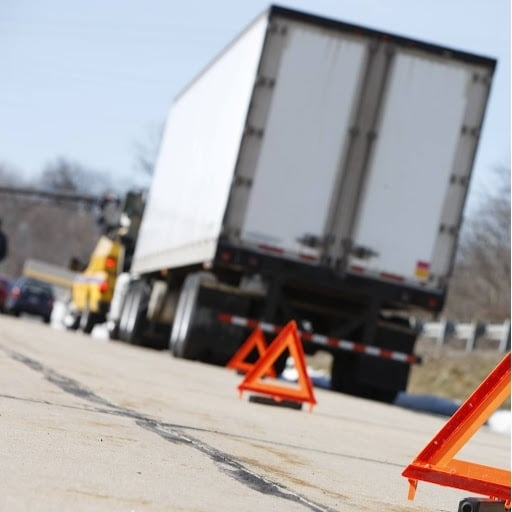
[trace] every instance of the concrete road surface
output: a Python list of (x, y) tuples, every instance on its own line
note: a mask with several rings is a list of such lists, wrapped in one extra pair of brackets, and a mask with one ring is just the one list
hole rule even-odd
[[(172, 358), (168, 353), (162, 353), (57, 330), (37, 322), (0, 316), (0, 511), (284, 511), (456, 511), (460, 500), (469, 493), (420, 481), (414, 502), (407, 500), (408, 482), (400, 474), (447, 420), (323, 390), (314, 390), (318, 404), (310, 413), (307, 407), (296, 410), (252, 403), (246, 394), (240, 399), (236, 390), (243, 377), (227, 369)], [(459, 454), (458, 458), (510, 469), (510, 437), (482, 428)]]

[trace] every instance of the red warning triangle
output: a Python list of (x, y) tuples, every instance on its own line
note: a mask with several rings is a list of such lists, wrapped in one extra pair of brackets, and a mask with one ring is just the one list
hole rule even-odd
[(511, 358), (509, 352), (496, 367), (465, 402), (459, 408), (432, 440), (404, 471), (402, 475), (409, 479), (409, 500), (414, 499), (418, 480), (422, 480), (440, 485), (452, 487), (489, 496), (490, 498), (504, 500), (510, 507), (511, 493), (511, 472), (507, 470), (455, 459), (453, 457), (485, 422), (510, 394)]
[[(226, 368), (235, 369), (240, 371), (246, 373), (253, 368), (254, 364), (246, 361), (245, 360), (250, 353), (255, 349), (257, 349), (260, 359), (267, 349), (267, 346), (263, 332), (260, 328), (256, 328), (227, 363)], [(276, 374), (274, 367), (272, 365), (264, 375), (275, 378)]]
[[(295, 321), (291, 321), (282, 329), (263, 355), (246, 375), (244, 379), (238, 386), (241, 395), (243, 391), (249, 390), (269, 395), (277, 400), (289, 400), (299, 402), (308, 402), (310, 405), (310, 410), (317, 403), (314, 396), (312, 382), (307, 372), (304, 354), (302, 344), (299, 338), (297, 326)], [(293, 358), (298, 374), (298, 388), (266, 382), (261, 380), (279, 357), (288, 348), (291, 357)]]

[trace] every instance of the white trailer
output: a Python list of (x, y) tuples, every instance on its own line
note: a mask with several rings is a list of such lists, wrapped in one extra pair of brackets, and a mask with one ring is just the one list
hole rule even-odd
[[(171, 107), (133, 258), (131, 283), (119, 322), (120, 339), (136, 342), (165, 338), (175, 355), (223, 364), (248, 334), (238, 327), (219, 323), (218, 314), (227, 313), (280, 325), (292, 319), (316, 333), (344, 338), (372, 347), (412, 354), (416, 335), (397, 314), (412, 309), (436, 313), (442, 309), (457, 244), (458, 233), (495, 65), (492, 59), (274, 6), (254, 21), (179, 94)], [(388, 401), (406, 386), (410, 364), (333, 347), (332, 388)], [(307, 353), (326, 347), (304, 342)]]

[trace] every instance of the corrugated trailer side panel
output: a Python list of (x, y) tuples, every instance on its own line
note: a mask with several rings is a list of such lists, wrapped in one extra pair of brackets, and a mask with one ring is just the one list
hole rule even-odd
[(267, 15), (263, 15), (247, 28), (175, 101), (171, 108), (163, 137), (148, 199), (140, 230), (132, 267), (133, 272), (142, 273), (201, 262), (213, 258), (215, 251), (239, 149), (267, 26)]

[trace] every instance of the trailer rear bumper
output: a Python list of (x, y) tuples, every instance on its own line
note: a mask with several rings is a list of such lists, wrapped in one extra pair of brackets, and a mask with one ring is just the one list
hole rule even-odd
[(268, 254), (236, 245), (223, 240), (218, 247), (214, 261), (214, 265), (228, 269), (234, 273), (248, 274), (279, 275), (283, 281), (293, 282), (297, 287), (310, 290), (314, 293), (331, 293), (351, 294), (355, 296), (370, 295), (377, 298), (380, 302), (385, 303), (392, 309), (401, 309), (418, 308), (435, 314), (443, 310), (446, 295), (445, 290), (435, 290), (413, 285), (406, 282), (397, 282), (390, 279), (377, 279), (351, 272), (340, 273), (324, 265), (315, 265)]

